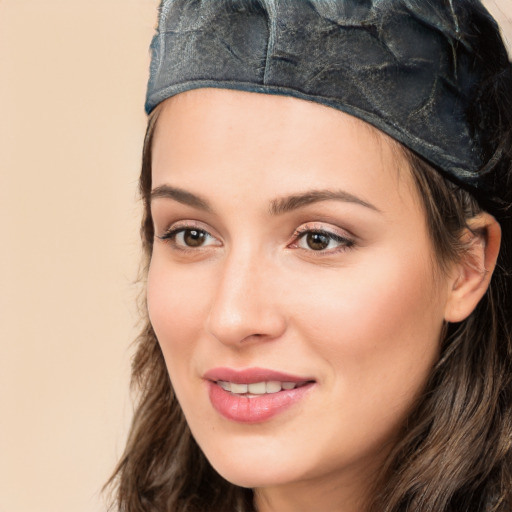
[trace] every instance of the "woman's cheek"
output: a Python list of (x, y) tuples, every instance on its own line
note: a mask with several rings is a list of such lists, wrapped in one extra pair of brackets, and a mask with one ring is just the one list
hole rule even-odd
[(207, 295), (204, 280), (199, 276), (193, 276), (188, 273), (176, 268), (167, 261), (162, 261), (162, 257), (155, 256), (151, 263), (148, 275), (147, 292), (148, 309), (150, 320), (159, 341), (165, 352), (177, 344), (191, 342), (194, 335), (202, 325), (201, 318), (201, 310), (204, 310), (204, 302)]
[[(341, 269), (307, 290), (295, 307), (299, 333), (309, 333), (307, 339), (316, 352), (332, 364), (335, 370), (351, 380), (358, 380), (362, 384), (367, 381), (369, 392), (374, 379), (390, 382), (418, 372), (417, 378), (410, 379), (417, 383), (425, 378), (437, 356), (442, 323), (443, 295), (435, 292), (434, 279), (430, 261), (422, 254), (403, 250), (397, 251), (376, 250), (353, 266)], [(305, 277), (303, 287), (314, 281)]]

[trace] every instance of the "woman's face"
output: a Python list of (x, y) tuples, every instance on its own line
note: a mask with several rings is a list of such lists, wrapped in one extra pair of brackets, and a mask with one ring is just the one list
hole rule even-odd
[(332, 489), (333, 481), (349, 489), (368, 483), (392, 445), (402, 423), (425, 384), (438, 355), (440, 334), (450, 289), (448, 280), (438, 271), (421, 204), (405, 160), (389, 138), (355, 118), (319, 104), (287, 97), (223, 90), (190, 90), (164, 102), (153, 145), (153, 195), (151, 208), (156, 234), (148, 281), (148, 306), (151, 321), (163, 352), (174, 389), (195, 439), (218, 472), (234, 484), (264, 489), (308, 485)]

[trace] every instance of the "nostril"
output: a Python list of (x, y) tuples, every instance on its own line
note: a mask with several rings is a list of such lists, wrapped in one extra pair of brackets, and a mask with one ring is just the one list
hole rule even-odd
[(246, 345), (252, 342), (260, 342), (274, 340), (282, 336), (286, 329), (286, 323), (284, 318), (276, 308), (273, 312), (268, 312), (259, 307), (245, 308), (241, 311), (236, 312), (232, 311), (212, 310), (207, 320), (206, 327), (209, 333), (217, 340), (227, 345), (234, 345), (239, 346)]

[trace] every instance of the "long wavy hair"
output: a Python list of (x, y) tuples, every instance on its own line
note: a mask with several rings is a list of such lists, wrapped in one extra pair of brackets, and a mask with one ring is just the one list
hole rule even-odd
[[(486, 294), (469, 317), (462, 322), (447, 325), (441, 343), (440, 357), (421, 396), (403, 426), (400, 440), (388, 458), (383, 479), (374, 485), (369, 510), (375, 512), (509, 512), (512, 508), (512, 147), (512, 68), (497, 75), (493, 47), (500, 35), (486, 34), (486, 43), (481, 49), (483, 59), (489, 66), (489, 81), (482, 85), (481, 98), (485, 108), (495, 116), (494, 139), (488, 153), (502, 180), (502, 202), (489, 204), (444, 178), (442, 173), (402, 146), (396, 145), (405, 155), (423, 203), (430, 234), (440, 266), (462, 257), (461, 235), (468, 227), (468, 221), (482, 210), (491, 212), (502, 226), (502, 243), (497, 265)], [(223, 479), (211, 466), (193, 439), (173, 390), (159, 344), (148, 318), (145, 299), (142, 295), (140, 307), (143, 327), (137, 340), (132, 369), (132, 385), (136, 395), (136, 406), (126, 448), (108, 484), (115, 495), (113, 508), (121, 512), (254, 512), (252, 490), (236, 486)], [(150, 208), (152, 141), (160, 110), (158, 106), (150, 116), (144, 144), (140, 188), (144, 209), (141, 231), (144, 259), (141, 268), (141, 281), (144, 285), (152, 252), (154, 234)]]

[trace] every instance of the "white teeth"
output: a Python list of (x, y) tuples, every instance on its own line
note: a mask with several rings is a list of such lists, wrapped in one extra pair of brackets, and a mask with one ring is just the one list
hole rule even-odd
[(230, 382), (222, 381), (217, 381), (217, 384), (222, 388), (225, 390), (230, 392), (231, 390), (231, 384)]
[(260, 382), (256, 383), (252, 383), (248, 385), (248, 392), (252, 394), (258, 394), (258, 395), (267, 393), (266, 392), (266, 383), (264, 382)]
[(268, 393), (276, 393), (282, 390), (291, 390), (297, 387), (299, 384), (292, 382), (268, 381), (246, 384), (241, 384), (224, 381), (217, 381), (217, 384), (223, 389), (234, 394), (262, 395)]
[(281, 382), (277, 381), (270, 381), (266, 382), (266, 392), (269, 393), (275, 393), (281, 391)]
[(231, 383), (231, 391), (232, 393), (241, 394), (247, 393), (248, 389), (248, 385), (247, 384), (243, 384)]

